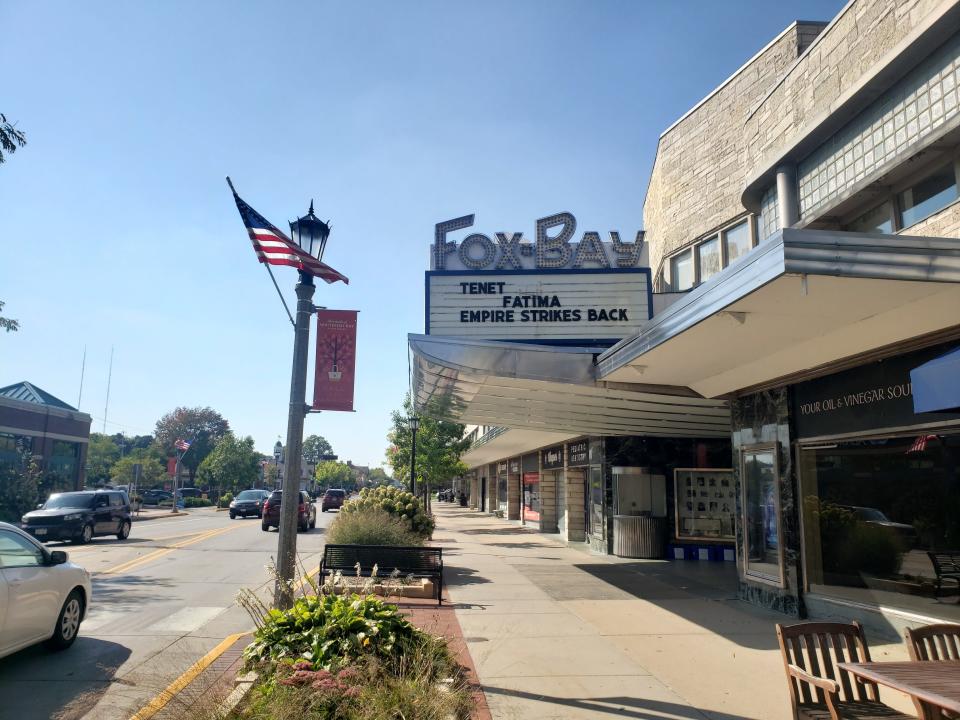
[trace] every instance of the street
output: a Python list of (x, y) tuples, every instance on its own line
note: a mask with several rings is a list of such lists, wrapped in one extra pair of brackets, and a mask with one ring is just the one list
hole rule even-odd
[[(98, 537), (85, 547), (51, 542), (48, 547), (67, 550), (71, 561), (88, 569), (93, 577), (93, 601), (74, 646), (57, 654), (39, 645), (0, 660), (0, 718), (43, 719), (47, 718), (112, 720), (128, 718), (228, 635), (253, 629), (252, 620), (234, 601), (241, 588), (257, 589), (266, 600), (274, 587), (267, 567), (277, 550), (278, 531), (263, 532), (257, 517), (230, 519), (227, 513), (208, 508), (191, 511), (189, 516), (136, 522), (127, 541)], [(317, 507), (317, 529), (298, 535), (298, 559), (311, 570), (319, 563), (325, 530), (336, 513), (321, 513)]]

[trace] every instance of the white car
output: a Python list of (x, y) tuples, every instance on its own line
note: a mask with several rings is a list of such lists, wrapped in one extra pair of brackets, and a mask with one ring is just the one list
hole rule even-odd
[(44, 641), (53, 649), (65, 649), (74, 643), (88, 608), (91, 596), (91, 582), (89, 573), (84, 569), (69, 562), (66, 552), (51, 551), (15, 526), (0, 521), (0, 658), (32, 645)]

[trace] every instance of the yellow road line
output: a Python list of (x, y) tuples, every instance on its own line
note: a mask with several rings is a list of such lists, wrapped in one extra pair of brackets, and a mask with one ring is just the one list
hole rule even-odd
[(98, 571), (96, 574), (104, 575), (109, 574), (115, 574), (128, 571), (168, 554), (176, 550), (201, 541), (222, 535), (235, 529), (240, 526), (229, 526), (229, 527), (214, 529), (186, 540), (175, 543), (169, 547), (159, 549), (145, 555), (135, 558), (103, 571)]
[(301, 578), (298, 582), (294, 584), (293, 589), (294, 597), (296, 593), (303, 589), (309, 579), (317, 575), (320, 570), (319, 564), (315, 569), (309, 572)]
[[(134, 544), (129, 546), (112, 544), (113, 545), (100, 545), (93, 543), (83, 546), (73, 547), (68, 551), (72, 555), (78, 552), (87, 552), (97, 550), (104, 550), (105, 548), (122, 547), (142, 547), (143, 543)], [(209, 532), (209, 530), (204, 531), (196, 531), (152, 538), (143, 538), (147, 542), (151, 542), (156, 541), (167, 540), (184, 537), (189, 537), (203, 533)]]
[(181, 691), (240, 638), (248, 633), (239, 633), (228, 636), (204, 656), (190, 667), (138, 712), (129, 719), (131, 720), (147, 720), (155, 715), (161, 710)]

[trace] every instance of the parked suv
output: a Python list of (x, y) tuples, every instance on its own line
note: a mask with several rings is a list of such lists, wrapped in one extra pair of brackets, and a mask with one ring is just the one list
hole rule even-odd
[(251, 514), (261, 518), (265, 500), (269, 498), (271, 494), (270, 491), (258, 489), (249, 489), (241, 492), (231, 502), (229, 506), (229, 515), (232, 520), (237, 516), (246, 517)]
[[(268, 531), (272, 527), (279, 528), (280, 520), (281, 501), (283, 496), (282, 491), (277, 490), (272, 492), (270, 496), (265, 502), (262, 509), (262, 521), (261, 526), (263, 531)], [(302, 490), (297, 493), (299, 502), (298, 515), (298, 530), (304, 532), (316, 526), (316, 509), (308, 494)]]
[(21, 529), (40, 540), (60, 540), (83, 544), (89, 542), (94, 536), (115, 535), (121, 540), (128, 538), (131, 527), (130, 505), (126, 492), (113, 490), (88, 491), (55, 493), (36, 510), (26, 513), (22, 518)]
[(321, 507), (321, 512), (325, 512), (329, 509), (337, 508), (337, 509), (341, 508), (346, 498), (346, 491), (342, 489), (327, 489), (320, 501)]

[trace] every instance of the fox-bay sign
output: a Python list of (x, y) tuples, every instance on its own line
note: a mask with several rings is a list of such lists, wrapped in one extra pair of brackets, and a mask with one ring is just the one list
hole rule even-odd
[(426, 334), (487, 339), (606, 346), (637, 332), (651, 316), (650, 275), (642, 230), (637, 233), (635, 242), (622, 242), (617, 231), (610, 231), (610, 242), (604, 242), (597, 231), (587, 231), (574, 243), (577, 223), (574, 215), (564, 212), (536, 220), (535, 242), (524, 241), (520, 232), (471, 233), (458, 242), (448, 239), (451, 234), (474, 226), (473, 214), (437, 223), (431, 253), (431, 270), (426, 273)]

